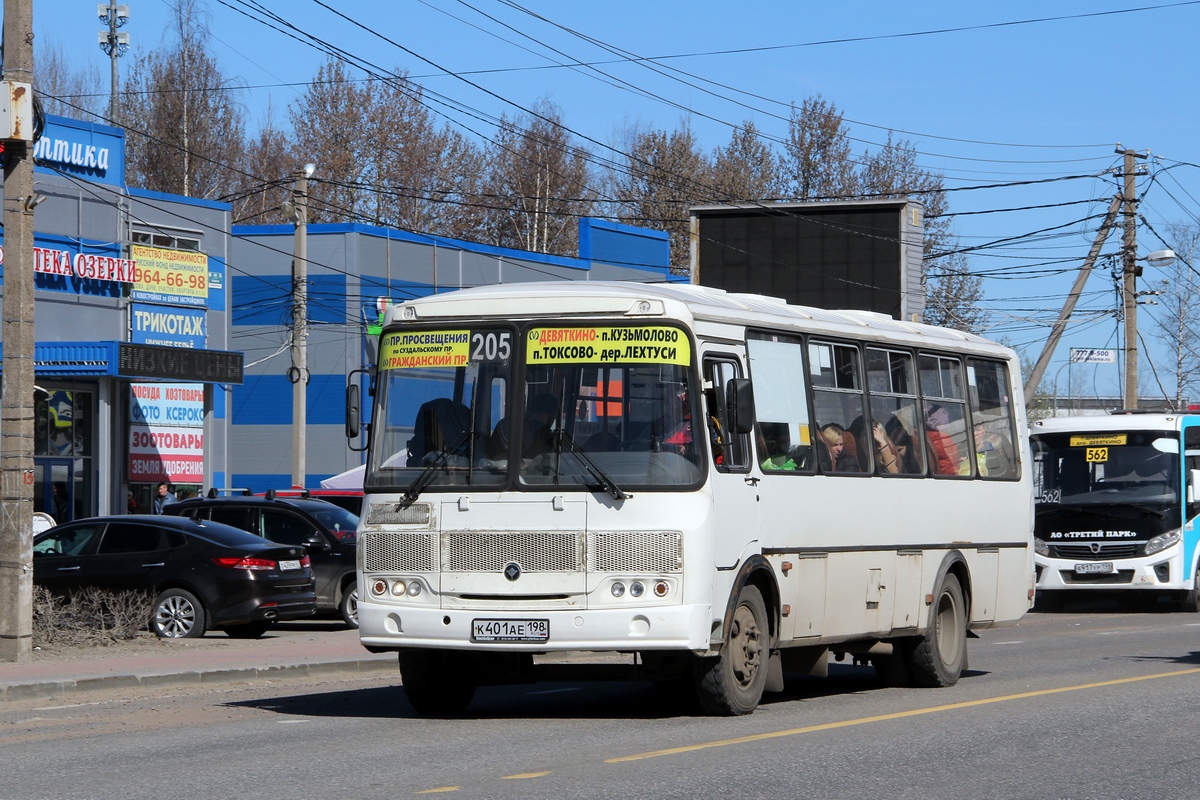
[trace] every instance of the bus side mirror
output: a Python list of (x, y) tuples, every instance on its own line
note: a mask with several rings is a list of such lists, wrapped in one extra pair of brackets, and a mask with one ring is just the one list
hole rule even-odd
[(359, 435), (361, 428), (361, 410), (360, 387), (355, 383), (349, 383), (346, 388), (346, 406), (345, 431), (347, 439), (353, 439)]
[(733, 433), (740, 435), (750, 433), (754, 427), (754, 408), (752, 384), (750, 380), (741, 378), (733, 378), (728, 382), (726, 388), (727, 416)]

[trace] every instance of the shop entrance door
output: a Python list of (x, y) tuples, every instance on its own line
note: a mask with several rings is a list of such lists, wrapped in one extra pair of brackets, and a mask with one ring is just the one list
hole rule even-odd
[(35, 457), (34, 501), (35, 511), (42, 511), (51, 515), (58, 525), (76, 518), (76, 493), (77, 483), (83, 479), (75, 468), (76, 458)]

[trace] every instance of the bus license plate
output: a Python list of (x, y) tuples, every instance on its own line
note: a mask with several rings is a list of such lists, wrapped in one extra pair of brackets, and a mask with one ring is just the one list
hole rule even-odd
[(513, 620), (485, 619), (474, 619), (472, 623), (472, 642), (546, 642), (549, 638), (549, 624), (547, 619)]
[(1094, 562), (1092, 563), (1077, 563), (1074, 568), (1075, 573), (1080, 574), (1110, 574), (1114, 572), (1114, 562)]

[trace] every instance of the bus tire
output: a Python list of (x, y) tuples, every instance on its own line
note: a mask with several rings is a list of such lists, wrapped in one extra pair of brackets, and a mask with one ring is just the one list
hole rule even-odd
[(1189, 613), (1193, 613), (1200, 612), (1200, 564), (1198, 564), (1192, 588), (1183, 592), (1180, 600), (1179, 607), (1182, 612)]
[(451, 651), (416, 649), (399, 650), (398, 659), (402, 683), (407, 699), (417, 713), (423, 716), (445, 717), (461, 715), (469, 706), (477, 687), (477, 682), (466, 654)]
[(720, 656), (702, 659), (695, 664), (694, 677), (697, 697), (703, 710), (711, 715), (736, 716), (752, 713), (760, 701), (768, 677), (768, 663), (771, 644), (768, 613), (761, 592), (754, 585), (746, 585), (740, 590)]
[(959, 680), (966, 658), (967, 621), (965, 603), (959, 580), (954, 574), (947, 572), (943, 576), (935, 592), (928, 629), (924, 636), (914, 640), (908, 655), (908, 666), (913, 685), (926, 688), (952, 686)]

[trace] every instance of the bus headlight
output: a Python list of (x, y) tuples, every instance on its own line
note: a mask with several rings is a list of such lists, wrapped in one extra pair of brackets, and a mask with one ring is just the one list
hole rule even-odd
[(1050, 554), (1049, 547), (1045, 541), (1038, 538), (1034, 538), (1034, 549), (1036, 554), (1048, 557)]
[(1180, 541), (1181, 534), (1179, 528), (1159, 535), (1152, 538), (1146, 543), (1144, 551), (1146, 555), (1151, 555), (1167, 548), (1175, 544)]

